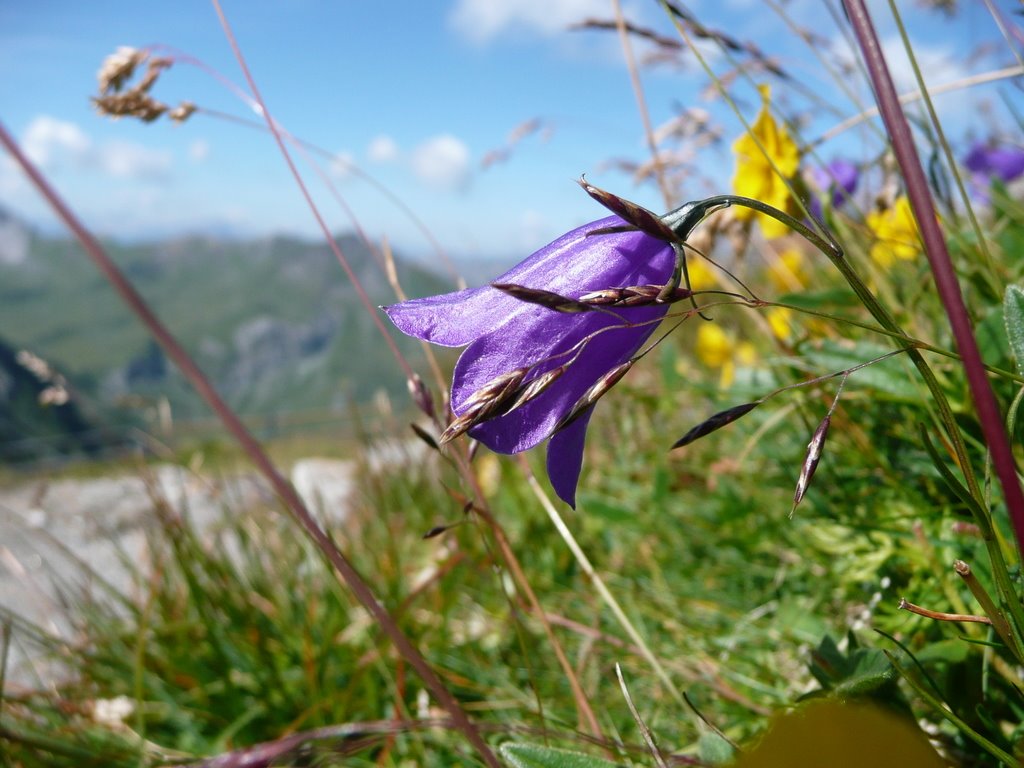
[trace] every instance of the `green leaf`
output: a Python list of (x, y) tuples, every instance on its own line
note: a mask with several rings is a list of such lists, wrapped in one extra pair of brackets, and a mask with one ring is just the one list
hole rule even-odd
[(982, 358), (988, 364), (1002, 367), (1008, 357), (1005, 317), (1003, 307), (994, 307), (989, 309), (975, 327), (975, 333)]
[(539, 745), (524, 743), (505, 743), (498, 749), (502, 757), (514, 768), (616, 768), (617, 764), (578, 752), (547, 747)]
[(1006, 329), (1010, 350), (1016, 361), (1018, 372), (1024, 374), (1024, 290), (1020, 286), (1008, 285), (1004, 297), (1004, 312)]
[[(824, 340), (819, 348), (809, 348), (803, 351), (802, 359), (789, 361), (817, 375), (843, 370), (879, 357), (892, 351), (893, 347), (866, 342), (859, 342), (851, 345), (844, 341)], [(907, 372), (900, 355), (877, 363), (862, 369), (853, 374), (848, 385), (860, 388), (873, 388), (896, 399), (916, 403), (921, 395), (921, 388)]]
[(735, 756), (735, 749), (729, 742), (717, 733), (712, 731), (706, 731), (699, 737), (698, 749), (701, 762), (710, 765), (722, 765), (730, 762)]
[(883, 652), (876, 649), (859, 649), (851, 655), (853, 666), (846, 678), (834, 687), (836, 692), (846, 695), (856, 695), (865, 694), (878, 689), (895, 679), (897, 673)]
[(843, 287), (819, 291), (810, 291), (786, 294), (778, 298), (778, 302), (801, 308), (816, 310), (825, 310), (829, 308), (858, 306), (858, 302), (855, 295), (847, 288)]
[(920, 664), (928, 664), (934, 662), (943, 662), (947, 664), (959, 664), (966, 662), (968, 655), (971, 651), (971, 645), (961, 640), (939, 640), (938, 642), (930, 643), (920, 650), (915, 652), (914, 656)]
[(614, 524), (635, 524), (637, 520), (637, 514), (635, 510), (622, 505), (606, 501), (597, 493), (580, 493), (580, 509), (585, 510), (587, 515)]

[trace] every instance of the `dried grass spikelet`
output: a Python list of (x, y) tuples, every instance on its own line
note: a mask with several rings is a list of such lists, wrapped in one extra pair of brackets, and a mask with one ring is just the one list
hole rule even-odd
[[(195, 112), (196, 106), (189, 102), (183, 102), (172, 110), (165, 104), (152, 97), (149, 92), (163, 71), (173, 65), (173, 60), (166, 57), (151, 57), (147, 51), (128, 47), (120, 47), (104, 60), (97, 74), (99, 94), (91, 100), (100, 114), (115, 118), (133, 117), (145, 122), (153, 122), (165, 114), (178, 123), (183, 122)], [(125, 87), (143, 63), (147, 64), (146, 72), (133, 87)]]
[(658, 303), (673, 303), (692, 297), (692, 291), (684, 288), (677, 287), (669, 291), (665, 291), (665, 286), (648, 284), (620, 287), (616, 287), (590, 292), (579, 297), (578, 301), (582, 304), (595, 306), (616, 307), (646, 306)]
[(153, 122), (163, 115), (168, 109), (167, 105), (157, 101), (146, 93), (134, 89), (129, 91), (97, 97), (93, 99), (93, 103), (101, 114), (117, 119), (123, 117), (134, 117), (144, 122)]
[(170, 110), (167, 114), (169, 118), (177, 123), (182, 123), (188, 119), (195, 112), (197, 108), (195, 104), (191, 102), (182, 102), (176, 107)]
[(135, 69), (147, 59), (148, 54), (141, 50), (126, 46), (122, 46), (105, 58), (97, 75), (100, 92), (104, 94), (112, 92), (119, 92), (124, 85), (134, 75)]
[(506, 411), (524, 378), (530, 369), (523, 367), (501, 375), (492, 380), (476, 391), (465, 401), (463, 413), (452, 421), (439, 437), (438, 443), (442, 446), (460, 436), (476, 425)]
[(554, 433), (563, 430), (579, 418), (595, 405), (597, 401), (625, 376), (635, 363), (637, 359), (630, 359), (611, 369), (597, 380), (578, 400), (559, 424), (555, 428)]

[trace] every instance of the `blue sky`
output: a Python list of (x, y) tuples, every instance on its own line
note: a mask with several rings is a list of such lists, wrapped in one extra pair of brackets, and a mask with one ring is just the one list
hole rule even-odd
[[(583, 18), (613, 19), (612, 0), (456, 0), (392, 3), (345, 0), (222, 0), (270, 110), (291, 133), (347, 158), (399, 196), (454, 255), (507, 258), (525, 255), (564, 231), (603, 214), (572, 181), (585, 172), (590, 180), (659, 210), (663, 206), (654, 185), (639, 185), (608, 161), (647, 159), (643, 129), (617, 37), (614, 33), (567, 31), (568, 24)], [(89, 104), (101, 60), (120, 46), (166, 45), (199, 60), (238, 84), (243, 82), (210, 3), (199, 0), (89, 0), (0, 0), (0, 116), (88, 224), (101, 233), (128, 238), (149, 238), (198, 231), (256, 235), (279, 231), (315, 236), (315, 226), (268, 135), (200, 114), (181, 126), (162, 121), (151, 125), (101, 118)], [(705, 23), (760, 47), (834, 108), (813, 107), (785, 82), (772, 84), (777, 102), (807, 121), (804, 136), (814, 136), (859, 110), (763, 0), (702, 0), (688, 5)], [(952, 20), (915, 2), (899, 2), (931, 86), (1018, 63), (983, 3), (964, 1)], [(708, 79), (690, 55), (683, 65), (662, 65), (641, 71), (652, 122), (661, 126), (682, 108), (702, 108), (721, 132), (720, 144), (694, 150), (695, 177), (684, 188), (693, 196), (727, 190), (733, 168), (728, 146), (743, 128), (721, 99), (707, 99)], [(374, 188), (334, 165), (329, 173), (366, 230), (414, 256), (430, 252), (425, 239), (404, 215)], [(1014, 128), (996, 88), (1024, 107), (1019, 89), (1005, 81), (939, 97), (938, 106), (954, 139)], [(207, 73), (182, 61), (163, 74), (152, 95), (172, 105), (185, 98), (207, 108), (253, 118), (247, 107)], [(0, 158), (0, 204), (41, 227), (54, 227), (52, 217), (6, 158)], [(795, 21), (815, 31), (830, 62), (846, 57), (841, 36), (821, 0), (792, 0), (782, 5)], [(868, 162), (879, 147), (874, 134), (862, 128), (845, 133), (821, 148), (822, 160), (843, 155)], [(679, 39), (656, 1), (626, 0), (627, 17)], [(905, 87), (908, 76), (886, 3), (875, 2), (876, 20)], [(302, 169), (333, 230), (351, 226), (313, 172)], [(534, 118), (541, 127), (517, 144), (506, 160), (482, 167), (488, 153), (504, 146), (512, 130)], [(751, 85), (740, 82), (732, 90), (745, 115), (752, 120), (759, 106)], [(720, 74), (733, 65), (708, 43), (700, 46)], [(995, 3), (1018, 24), (1014, 0)], [(862, 81), (848, 80), (861, 99), (870, 100)], [(990, 40), (995, 48), (976, 56), (978, 47)]]

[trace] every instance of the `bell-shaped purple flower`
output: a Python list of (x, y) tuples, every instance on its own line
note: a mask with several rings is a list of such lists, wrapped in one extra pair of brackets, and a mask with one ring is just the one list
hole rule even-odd
[[(453, 347), (466, 346), (454, 370), (451, 399), (455, 416), (462, 416), (479, 407), (480, 393), (492, 385), (497, 397), (516, 400), (516, 393), (525, 394), (531, 382), (537, 382), (527, 402), (478, 422), (468, 430), (470, 435), (498, 453), (516, 453), (530, 449), (548, 438), (547, 471), (556, 493), (572, 507), (582, 465), (584, 437), (592, 409), (588, 408), (563, 424), (584, 395), (607, 376), (610, 381), (625, 371), (615, 371), (638, 351), (667, 311), (668, 304), (654, 303), (643, 306), (619, 306), (607, 311), (566, 312), (524, 300), (490, 286), (408, 301), (383, 308), (403, 333), (437, 344)], [(664, 284), (671, 279), (675, 258), (672, 246), (639, 230), (589, 235), (590, 231), (625, 224), (619, 217), (609, 217), (573, 230), (543, 248), (495, 280), (494, 284), (511, 284), (572, 299), (614, 287)]]
[(972, 172), (973, 185), (982, 199), (987, 199), (987, 190), (991, 179), (998, 179), (1004, 182), (1010, 182), (1024, 174), (1024, 148), (1008, 146), (998, 146), (979, 142), (974, 144), (964, 159), (964, 166)]
[[(839, 208), (850, 199), (856, 189), (859, 179), (859, 173), (855, 164), (843, 159), (832, 160), (826, 167), (812, 167), (810, 171), (812, 181), (819, 190), (830, 194), (832, 208)], [(822, 215), (822, 207), (819, 199), (812, 196), (809, 207), (814, 216), (820, 219)]]

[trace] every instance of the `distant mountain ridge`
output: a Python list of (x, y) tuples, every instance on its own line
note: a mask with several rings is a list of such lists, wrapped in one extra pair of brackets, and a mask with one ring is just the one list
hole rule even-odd
[[(280, 235), (249, 240), (222, 240), (211, 237), (184, 237), (143, 244), (106, 243), (109, 254), (199, 363), (232, 406), (244, 414), (321, 409), (342, 410), (381, 391), (403, 391), (405, 383), (386, 346), (326, 244)], [(177, 419), (206, 415), (206, 410), (73, 240), (38, 234), (0, 210), (0, 337), (13, 348), (30, 350), (67, 376), (74, 386), (103, 405), (167, 397)], [(363, 242), (351, 235), (341, 235), (336, 239), (375, 305), (396, 300), (383, 270)], [(402, 286), (408, 295), (425, 295), (453, 289), (450, 283), (422, 266), (396, 259)], [(416, 346), (396, 332), (394, 337), (410, 352)]]

